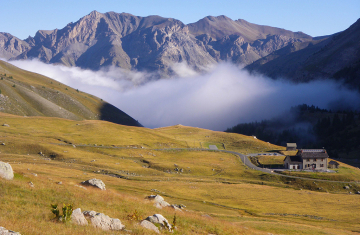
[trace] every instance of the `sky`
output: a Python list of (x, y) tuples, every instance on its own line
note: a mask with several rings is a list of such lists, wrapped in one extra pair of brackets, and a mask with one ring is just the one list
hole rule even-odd
[(84, 16), (95, 10), (102, 13), (112, 11), (120, 13), (124, 12), (139, 16), (158, 15), (177, 19), (186, 24), (196, 22), (202, 18), (210, 15), (214, 16), (225, 15), (234, 20), (243, 19), (252, 23), (282, 28), (296, 32), (301, 31), (314, 37), (328, 35), (345, 30), (360, 17), (360, 0), (354, 0), (242, 0), (129, 0), (58, 0), (54, 1), (44, 0), (14, 0), (12, 1), (1, 1), (1, 9), (0, 32), (7, 32), (21, 39), (25, 39), (29, 36), (34, 36), (37, 30), (51, 30), (56, 28), (61, 29), (71, 22), (75, 22)]

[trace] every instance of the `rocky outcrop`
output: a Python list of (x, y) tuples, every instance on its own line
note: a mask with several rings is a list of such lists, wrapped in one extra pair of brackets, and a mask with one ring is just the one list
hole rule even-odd
[(170, 206), (170, 204), (169, 203), (165, 201), (163, 197), (159, 195), (150, 195), (145, 198), (154, 202), (154, 206), (160, 209), (164, 207)]
[(154, 224), (157, 224), (169, 230), (170, 232), (172, 228), (172, 227), (166, 218), (160, 214), (155, 214), (152, 216), (150, 216), (145, 219), (146, 220)]
[(91, 223), (94, 227), (99, 228), (103, 230), (121, 230), (125, 228), (125, 227), (121, 222), (119, 219), (110, 218), (110, 217), (102, 213), (98, 213), (94, 211), (84, 211), (83, 213), (85, 217), (90, 219)]
[(12, 168), (10, 164), (8, 163), (0, 162), (0, 178), (3, 178), (8, 180), (12, 180), (14, 177), (13, 169)]
[(4, 227), (0, 227), (0, 235), (21, 235), (19, 232), (15, 232), (10, 230), (5, 229)]
[(83, 213), (82, 213), (80, 208), (76, 208), (78, 209), (73, 210), (71, 217), (73, 223), (77, 224), (78, 225), (88, 225), (88, 222), (85, 217)]
[(140, 226), (144, 227), (145, 228), (153, 231), (157, 233), (160, 233), (159, 229), (154, 224), (147, 220), (143, 220), (142, 222), (141, 220)]
[(91, 186), (96, 187), (102, 190), (106, 190), (105, 185), (102, 180), (94, 178), (89, 180), (87, 180), (80, 183), (87, 186)]

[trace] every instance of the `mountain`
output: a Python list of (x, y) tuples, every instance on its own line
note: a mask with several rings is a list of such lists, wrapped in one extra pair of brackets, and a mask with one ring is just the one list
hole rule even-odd
[(138, 122), (128, 115), (115, 107), (99, 98), (69, 87), (56, 81), (42, 75), (26, 71), (0, 60), (0, 112), (24, 116), (43, 116), (64, 118), (74, 120), (104, 120), (124, 125), (141, 126)]
[[(17, 45), (22, 45), (21, 49), (16, 49), (15, 43), (10, 47), (2, 46), (0, 53), (1, 57), (14, 60), (36, 58), (46, 63), (61, 64), (96, 70), (104, 66), (114, 65), (126, 69), (131, 69), (153, 71), (161, 71), (164, 75), (173, 73), (171, 67), (173, 63), (185, 62), (191, 67), (197, 70), (201, 70), (210, 65), (223, 61), (231, 61), (242, 66), (250, 64), (259, 59), (292, 43), (301, 43), (311, 41), (312, 37), (300, 32), (295, 33), (287, 30), (272, 27), (253, 24), (243, 20), (233, 20), (225, 16), (214, 17), (210, 16), (204, 18), (195, 23), (187, 25), (176, 19), (154, 16), (140, 17), (125, 13), (108, 12), (104, 14), (94, 11), (74, 23), (70, 23), (62, 29), (46, 30), (39, 30), (34, 37), (30, 37), (23, 41), (18, 40)], [(3, 45), (9, 44), (11, 34), (3, 39)]]
[(315, 38), (311, 41), (305, 42), (298, 42), (289, 44), (283, 48), (270, 54), (247, 66), (246, 69), (264, 74), (273, 78), (284, 77), (296, 81), (304, 82), (317, 78), (330, 78), (341, 79), (353, 86), (360, 88), (360, 40), (360, 19), (347, 29), (339, 33), (327, 37)]

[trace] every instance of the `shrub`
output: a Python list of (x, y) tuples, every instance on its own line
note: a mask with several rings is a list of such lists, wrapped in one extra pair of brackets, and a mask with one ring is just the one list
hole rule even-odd
[(59, 212), (58, 205), (56, 204), (51, 204), (51, 212), (56, 216), (55, 219), (62, 222), (66, 223), (70, 221), (72, 212), (73, 212), (73, 206), (71, 204), (67, 205), (63, 204), (62, 211), (62, 215), (60, 215), (60, 210)]

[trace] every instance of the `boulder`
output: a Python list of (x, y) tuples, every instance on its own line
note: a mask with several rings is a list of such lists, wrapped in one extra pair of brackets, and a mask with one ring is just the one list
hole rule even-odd
[(170, 204), (169, 203), (165, 201), (163, 197), (159, 195), (149, 195), (151, 196), (147, 196), (146, 199), (154, 201), (154, 206), (155, 206), (160, 209), (164, 207), (170, 206)]
[(118, 219), (114, 219), (102, 213), (97, 213), (96, 215), (90, 218), (91, 222), (94, 227), (99, 228), (103, 230), (121, 230), (126, 227), (120, 223), (122, 222)]
[(21, 235), (20, 233), (5, 229), (4, 227), (0, 227), (0, 235)]
[(10, 164), (6, 163), (0, 161), (0, 178), (3, 178), (8, 180), (12, 180), (14, 178), (14, 174), (12, 168)]
[(159, 229), (152, 223), (151, 222), (147, 220), (143, 220), (142, 222), (141, 220), (140, 226), (144, 227), (145, 228), (153, 231), (157, 233), (160, 233)]
[(160, 214), (155, 214), (152, 216), (150, 216), (145, 219), (154, 224), (157, 224), (162, 225), (160, 226), (167, 228), (170, 232), (172, 228), (170, 224), (166, 218)]
[(81, 210), (82, 209), (78, 208), (74, 210), (73, 211), (71, 217), (73, 223), (77, 224), (78, 225), (88, 225), (88, 222), (85, 217), (81, 211)]
[(91, 186), (96, 187), (102, 190), (106, 190), (105, 185), (102, 180), (94, 178), (86, 181), (81, 182), (81, 184)]

